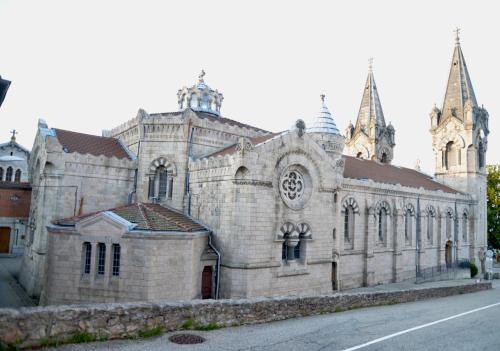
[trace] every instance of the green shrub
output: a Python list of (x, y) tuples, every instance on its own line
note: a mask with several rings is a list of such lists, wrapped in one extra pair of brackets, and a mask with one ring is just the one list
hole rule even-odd
[(186, 330), (190, 330), (194, 328), (194, 322), (191, 316), (185, 320), (181, 327)]
[(195, 329), (197, 330), (204, 331), (209, 331), (217, 329), (221, 328), (220, 327), (216, 322), (212, 321), (205, 325), (196, 325)]
[(82, 332), (76, 333), (69, 338), (68, 342), (71, 343), (84, 343), (93, 342), (97, 340), (97, 337), (94, 335), (84, 331)]
[(471, 262), (470, 265), (470, 267), (471, 277), (475, 277), (476, 276), (478, 272), (478, 267), (474, 264), (476, 263)]

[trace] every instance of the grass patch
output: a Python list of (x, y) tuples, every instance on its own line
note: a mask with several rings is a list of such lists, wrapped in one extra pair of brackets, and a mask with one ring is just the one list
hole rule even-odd
[(76, 344), (79, 343), (86, 343), (93, 342), (98, 340), (97, 336), (84, 331), (83, 332), (79, 332), (72, 335), (67, 341), (67, 342)]
[(182, 324), (181, 328), (183, 329), (190, 330), (194, 329), (194, 322), (191, 316), (185, 320), (186, 321)]
[(138, 331), (138, 333), (139, 337), (144, 338), (146, 338), (155, 336), (160, 335), (163, 331), (162, 327), (160, 326), (156, 326), (151, 328), (146, 328)]
[(203, 325), (196, 325), (195, 329), (197, 330), (204, 331), (208, 331), (215, 330), (221, 328), (216, 322), (212, 321), (207, 324)]
[(334, 312), (336, 313), (343, 312), (344, 310), (342, 307), (338, 306), (336, 307), (335, 308)]

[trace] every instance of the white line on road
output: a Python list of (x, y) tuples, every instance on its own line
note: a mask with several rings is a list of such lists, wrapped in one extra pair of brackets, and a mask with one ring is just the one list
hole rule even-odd
[(393, 338), (397, 336), (401, 335), (417, 330), (431, 326), (440, 323), (457, 318), (473, 313), (490, 308), (500, 305), (500, 302), (493, 304), (489, 305), (468, 311), (442, 319), (432, 322), (418, 326), (408, 329), (373, 340), (366, 343), (362, 344), (342, 350), (343, 351), (352, 351), (357, 350), (382, 341)]

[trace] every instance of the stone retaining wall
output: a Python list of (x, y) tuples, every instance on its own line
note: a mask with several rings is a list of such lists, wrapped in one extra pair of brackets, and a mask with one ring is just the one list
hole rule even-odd
[(260, 323), (325, 313), (337, 312), (349, 309), (406, 302), (473, 292), (490, 289), (491, 282), (482, 282), (444, 287), (421, 287), (413, 289), (383, 292), (342, 293), (315, 297), (294, 297), (260, 298), (240, 300), (200, 300), (176, 302), (138, 303), (124, 303), (35, 307), (15, 309), (0, 309), (0, 342), (7, 345), (15, 345), (21, 348), (49, 344), (57, 341), (64, 342), (79, 334), (88, 333), (100, 339), (111, 339), (128, 338), (136, 336), (142, 331), (158, 326), (165, 331), (173, 331), (183, 329), (188, 324), (200, 326), (216, 323), (220, 326), (231, 326)]

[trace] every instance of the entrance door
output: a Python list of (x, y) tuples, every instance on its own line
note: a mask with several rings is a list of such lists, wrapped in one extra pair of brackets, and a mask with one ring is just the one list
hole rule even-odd
[(202, 274), (202, 298), (205, 299), (210, 299), (212, 296), (212, 267), (210, 266), (205, 266), (203, 271)]
[(337, 290), (337, 262), (332, 262), (332, 288), (333, 290)]
[(10, 235), (10, 231), (11, 231), (10, 227), (0, 227), (0, 253), (9, 253)]
[(452, 245), (451, 241), (447, 241), (445, 248), (445, 259), (446, 265), (449, 269), (451, 267), (452, 263)]

